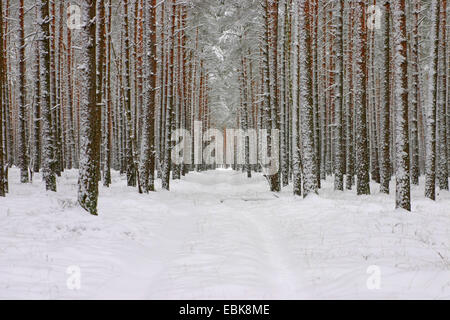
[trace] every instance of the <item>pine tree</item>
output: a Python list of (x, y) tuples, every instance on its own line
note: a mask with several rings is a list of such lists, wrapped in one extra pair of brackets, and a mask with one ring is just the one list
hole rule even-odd
[(18, 139), (17, 146), (19, 167), (20, 167), (21, 182), (25, 183), (29, 182), (28, 160), (26, 134), (26, 121), (27, 117), (26, 110), (26, 85), (25, 81), (26, 75), (25, 48), (25, 37), (24, 14), (25, 16), (24, 0), (19, 0), (19, 48), (18, 52), (19, 68), (19, 95), (18, 118)]
[(40, 44), (40, 48), (41, 60), (43, 64), (41, 68), (41, 95), (40, 99), (41, 103), (41, 113), (42, 129), (41, 133), (42, 139), (42, 157), (43, 177), (46, 185), (46, 189), (50, 191), (56, 192), (56, 181), (54, 159), (54, 139), (52, 127), (52, 121), (51, 98), (50, 94), (51, 90), (50, 61), (50, 29), (49, 0), (41, 0), (40, 5), (40, 17), (38, 17), (39, 24)]
[(312, 193), (318, 193), (318, 188), (315, 156), (313, 124), (313, 103), (312, 80), (313, 69), (312, 68), (311, 24), (310, 11), (310, 5), (308, 0), (300, 0), (300, 12), (299, 17), (300, 21), (299, 48), (299, 59), (301, 83), (300, 82), (298, 103), (300, 103), (301, 123), (303, 158), (303, 195), (305, 197)]
[(418, 122), (420, 109), (420, 93), (419, 78), (420, 74), (419, 63), (419, 15), (421, 8), (421, 0), (414, 0), (413, 15), (413, 26), (411, 50), (412, 72), (412, 88), (410, 96), (411, 114), (411, 126), (410, 130), (411, 134), (411, 148), (412, 152), (411, 157), (411, 183), (415, 185), (419, 185), (419, 178), (420, 174), (419, 165), (419, 126)]
[(406, 12), (406, 7), (405, 0), (400, 0), (397, 4), (395, 19), (394, 28), (396, 33), (395, 54), (395, 62), (394, 75), (395, 82), (396, 128), (395, 140), (396, 148), (396, 178), (397, 182), (396, 191), (396, 208), (400, 208), (411, 211), (410, 180), (410, 158), (409, 140), (408, 97), (408, 72), (407, 49)]
[(105, 158), (103, 170), (103, 186), (109, 187), (112, 182), (111, 175), (112, 149), (113, 122), (112, 105), (112, 76), (111, 72), (112, 66), (112, 53), (111, 55), (112, 47), (112, 39), (111, 35), (112, 27), (112, 0), (109, 0), (107, 5), (108, 9), (107, 13), (107, 17), (105, 20), (107, 28), (106, 43), (107, 56), (106, 61), (106, 77), (105, 81), (106, 89), (105, 87), (106, 103), (106, 120), (104, 133), (105, 137), (104, 141), (105, 153)]
[[(40, 76), (41, 78), (40, 69), (41, 65), (40, 52), (40, 44), (38, 40), (34, 44), (34, 65), (33, 69), (34, 89), (33, 116), (32, 126), (33, 130), (33, 156), (32, 160), (33, 168), (33, 172), (38, 173), (41, 167), (41, 140), (42, 142), (41, 133), (41, 85)], [(36, 7), (36, 19), (39, 15), (39, 8)]]
[(438, 87), (439, 85), (438, 94), (437, 109), (438, 137), (438, 163), (437, 174), (439, 186), (441, 190), (449, 190), (449, 184), (448, 180), (449, 176), (448, 164), (447, 163), (448, 159), (447, 140), (449, 139), (447, 136), (447, 116), (446, 112), (448, 103), (447, 98), (448, 83), (447, 76), (448, 69), (447, 68), (447, 49), (446, 51), (447, 43), (447, 0), (440, 0), (440, 18), (439, 63), (438, 70), (439, 74)]
[(357, 14), (355, 18), (357, 19), (357, 26), (355, 32), (355, 61), (356, 59), (355, 70), (355, 131), (356, 164), (357, 184), (357, 195), (366, 195), (370, 194), (369, 175), (369, 158), (368, 145), (367, 122), (367, 50), (366, 7), (365, 1), (357, 0), (356, 9)]
[(344, 191), (344, 183), (343, 179), (345, 170), (344, 161), (343, 134), (344, 87), (344, 58), (343, 35), (343, 24), (344, 4), (343, 0), (337, 1), (336, 14), (335, 41), (335, 56), (336, 62), (335, 80), (335, 101), (334, 109), (335, 115), (335, 175), (334, 186), (335, 190)]
[(66, 153), (67, 159), (66, 161), (68, 169), (72, 169), (73, 166), (78, 167), (78, 164), (76, 152), (76, 146), (74, 124), (74, 101), (73, 78), (73, 61), (72, 38), (72, 33), (70, 28), (67, 28), (67, 45), (66, 50), (67, 72), (67, 81), (66, 88), (67, 98), (66, 127)]
[(143, 139), (142, 157), (141, 160), (143, 168), (142, 177), (142, 184), (144, 192), (155, 191), (154, 181), (155, 165), (155, 112), (157, 104), (157, 22), (156, 18), (157, 8), (157, 0), (144, 3), (146, 18), (146, 23), (145, 27), (146, 33), (146, 52), (145, 59), (146, 75), (145, 97)]
[[(270, 52), (269, 56), (270, 60), (270, 73), (269, 77), (270, 81), (271, 101), (272, 99), (270, 118), (271, 124), (271, 128), (278, 136), (278, 141), (280, 141), (279, 137), (281, 126), (279, 91), (279, 79), (278, 75), (279, 69), (279, 62), (278, 47), (279, 43), (278, 38), (278, 34), (279, 0), (268, 0), (267, 5), (268, 7), (269, 23), (270, 32), (269, 30), (269, 48)], [(278, 166), (278, 171), (269, 176), (271, 191), (278, 192), (281, 190), (281, 157), (279, 147), (279, 145), (275, 146), (271, 140), (271, 146), (270, 150), (272, 158), (276, 158)]]
[(130, 54), (131, 44), (130, 46), (129, 27), (128, 7), (129, 1), (125, 0), (123, 2), (123, 20), (124, 42), (125, 49), (124, 74), (124, 78), (125, 84), (124, 91), (126, 126), (125, 134), (126, 132), (125, 143), (125, 155), (127, 178), (127, 182), (128, 186), (137, 186), (136, 168), (134, 155), (136, 146), (135, 142), (136, 138), (133, 130), (133, 126), (131, 105), (132, 101), (131, 82), (130, 70), (131, 72)]
[(349, 52), (348, 57), (347, 74), (349, 95), (348, 93), (346, 116), (346, 189), (351, 190), (354, 183), (354, 147), (353, 149), (354, 141), (353, 131), (354, 127), (354, 86), (353, 59), (354, 41), (353, 37), (354, 33), (355, 25), (354, 21), (355, 13), (354, 3), (352, 2), (350, 7), (349, 20), (349, 31), (348, 50)]
[(165, 121), (164, 125), (165, 136), (164, 155), (162, 175), (162, 187), (168, 191), (170, 188), (170, 175), (172, 164), (171, 158), (172, 144), (172, 132), (175, 128), (174, 123), (174, 114), (175, 110), (174, 105), (175, 98), (174, 100), (175, 89), (174, 91), (175, 77), (174, 68), (175, 46), (176, 42), (175, 35), (176, 11), (176, 0), (173, 0), (172, 5), (171, 21), (170, 45), (168, 63), (168, 70), (167, 79), (168, 83), (167, 90), (167, 104), (165, 114)]
[(94, 146), (94, 154), (96, 157), (96, 176), (97, 182), (101, 180), (100, 166), (101, 158), (101, 145), (102, 111), (105, 105), (104, 96), (105, 98), (104, 89), (104, 78), (105, 52), (106, 48), (105, 43), (105, 5), (104, 0), (96, 0), (96, 34), (95, 38), (96, 44), (95, 43), (96, 53), (96, 105), (94, 109), (96, 122), (95, 127), (95, 138), (93, 142)]
[(4, 178), (4, 169), (3, 146), (3, 101), (3, 90), (4, 84), (3, 82), (4, 78), (3, 76), (4, 72), (3, 67), (4, 65), (3, 56), (3, 2), (4, 1), (0, 0), (0, 54), (0, 70), (0, 197), (5, 197)]
[[(294, 108), (295, 111), (293, 116), (294, 126), (294, 137), (293, 144), (294, 142), (293, 155), (293, 187), (294, 195), (298, 196), (302, 196), (302, 167), (301, 140), (301, 125), (300, 116), (301, 108), (299, 99), (300, 95), (298, 89), (297, 92), (297, 102)], [(297, 62), (297, 80), (296, 85), (297, 89), (301, 86), (302, 82), (301, 75), (301, 64)], [(297, 40), (297, 60), (300, 61), (301, 42)], [(299, 5), (300, 3), (299, 1), (297, 8), (299, 18), (303, 13), (303, 8)], [(298, 22), (298, 34), (300, 35), (303, 30), (304, 26)]]
[(438, 84), (438, 61), (440, 13), (440, 7), (437, 0), (432, 0), (431, 7), (432, 28), (430, 36), (431, 40), (430, 52), (431, 62), (429, 70), (429, 86), (427, 112), (426, 149), (426, 177), (425, 196), (436, 201), (436, 131)]
[(96, 0), (83, 0), (82, 4), (83, 20), (83, 27), (81, 33), (83, 44), (82, 55), (79, 67), (80, 76), (83, 81), (82, 94), (80, 106), (80, 159), (78, 199), (81, 206), (92, 215), (97, 215), (98, 189), (98, 179), (97, 174), (98, 158), (95, 153), (96, 149), (95, 145), (98, 131), (97, 109), (96, 74), (97, 69), (96, 60), (96, 23), (95, 19), (96, 15)]
[(382, 27), (383, 53), (383, 62), (380, 75), (381, 79), (382, 94), (380, 112), (380, 130), (381, 134), (380, 145), (380, 172), (381, 176), (380, 187), (380, 192), (388, 194), (390, 192), (389, 188), (391, 177), (390, 154), (391, 132), (390, 128), (391, 118), (390, 107), (391, 95), (391, 77), (390, 73), (391, 67), (390, 42), (390, 23), (391, 19), (390, 14), (391, 10), (390, 5), (390, 0), (384, 0), (384, 19)]

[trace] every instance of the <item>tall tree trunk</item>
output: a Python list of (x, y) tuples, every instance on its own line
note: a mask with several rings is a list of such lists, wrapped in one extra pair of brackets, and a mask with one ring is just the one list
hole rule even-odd
[(43, 64), (41, 70), (41, 108), (42, 130), (41, 134), (42, 138), (42, 156), (43, 176), (47, 190), (56, 192), (56, 178), (54, 168), (54, 154), (53, 145), (54, 137), (52, 133), (52, 122), (51, 99), (50, 95), (51, 89), (50, 62), (50, 24), (49, 7), (50, 1), (41, 0), (40, 6), (39, 29), (41, 46), (40, 46), (41, 60)]
[[(271, 91), (273, 103), (271, 105), (271, 122), (272, 126), (271, 128), (280, 138), (281, 121), (280, 112), (278, 71), (279, 62), (278, 51), (278, 16), (279, 0), (269, 0), (268, 3), (269, 8), (270, 26), (271, 30), (269, 39), (270, 43), (270, 48), (271, 54), (269, 55), (271, 59), (271, 69), (270, 73), (271, 81)], [(271, 156), (276, 158), (278, 169), (275, 173), (269, 176), (271, 191), (277, 192), (281, 191), (281, 160), (280, 162), (281, 157), (279, 145), (276, 146), (272, 144), (271, 149)], [(277, 141), (280, 141), (279, 137)]]
[(412, 58), (411, 56), (412, 66), (412, 88), (410, 96), (411, 114), (412, 117), (410, 130), (411, 134), (411, 148), (412, 152), (411, 159), (411, 183), (415, 185), (419, 185), (419, 178), (420, 174), (419, 165), (419, 133), (418, 122), (419, 116), (420, 96), (419, 75), (420, 77), (419, 62), (419, 16), (421, 8), (421, 0), (414, 0), (413, 15), (413, 22), (412, 41), (411, 50)]
[(0, 197), (5, 197), (4, 178), (4, 169), (3, 146), (3, 101), (4, 103), (3, 97), (4, 77), (4, 73), (3, 66), (4, 68), (3, 49), (3, 2), (4, 1), (0, 0), (0, 57)]
[(171, 21), (171, 27), (170, 42), (171, 46), (169, 56), (169, 67), (167, 81), (168, 79), (167, 98), (166, 118), (165, 125), (165, 146), (163, 166), (162, 179), (162, 187), (167, 190), (171, 189), (170, 188), (170, 174), (172, 163), (171, 159), (172, 143), (172, 132), (174, 128), (174, 86), (175, 82), (174, 63), (175, 48), (176, 42), (175, 34), (176, 12), (176, 0), (173, 0), (172, 6)]
[(125, 83), (124, 91), (126, 124), (125, 152), (127, 179), (127, 185), (135, 187), (137, 183), (136, 170), (134, 155), (135, 151), (135, 137), (133, 129), (132, 113), (131, 108), (131, 102), (132, 94), (131, 96), (130, 57), (130, 52), (129, 25), (128, 8), (129, 0), (123, 0), (124, 17), (123, 24), (124, 35), (125, 57), (124, 71)]
[[(33, 44), (34, 50), (34, 60), (33, 75), (34, 83), (33, 81), (34, 90), (32, 127), (33, 133), (33, 156), (32, 158), (33, 172), (38, 173), (41, 167), (41, 95), (40, 68), (41, 64), (40, 55), (40, 44), (38, 40)], [(38, 9), (36, 6), (36, 20), (39, 15)]]
[(145, 2), (146, 25), (145, 29), (147, 33), (146, 36), (146, 60), (145, 64), (146, 70), (146, 78), (145, 101), (144, 114), (145, 118), (143, 132), (143, 142), (144, 146), (141, 159), (143, 167), (143, 175), (142, 180), (143, 190), (146, 194), (151, 191), (155, 191), (154, 181), (155, 165), (155, 122), (155, 114), (157, 99), (157, 62), (157, 22), (156, 18), (157, 8), (156, 9), (157, 0), (152, 0), (149, 2)]
[(96, 43), (95, 47), (96, 49), (96, 96), (95, 117), (96, 123), (95, 138), (93, 142), (94, 146), (94, 153), (97, 158), (96, 161), (97, 165), (96, 170), (96, 177), (97, 181), (101, 180), (100, 164), (101, 160), (101, 140), (102, 114), (102, 110), (105, 104), (104, 99), (103, 83), (104, 79), (105, 49), (105, 7), (104, 0), (96, 0), (96, 35), (95, 39)]
[(344, 76), (343, 61), (344, 57), (343, 38), (343, 26), (344, 0), (337, 1), (336, 16), (335, 39), (335, 57), (336, 61), (335, 80), (335, 136), (335, 174), (334, 189), (342, 191), (344, 190), (344, 185), (343, 180), (345, 168), (344, 165), (343, 130), (343, 117), (344, 101), (343, 97), (344, 91)]
[(107, 19), (105, 20), (107, 27), (107, 34), (106, 39), (107, 43), (106, 47), (107, 53), (107, 64), (106, 80), (105, 84), (106, 84), (105, 92), (106, 96), (106, 107), (107, 111), (106, 113), (105, 136), (105, 159), (103, 171), (103, 182), (104, 186), (109, 187), (112, 182), (111, 177), (112, 146), (113, 124), (112, 105), (111, 88), (112, 84), (111, 73), (112, 63), (111, 59), (112, 41), (111, 35), (112, 23), (112, 0), (108, 0), (108, 4)]
[(26, 84), (25, 82), (26, 76), (25, 45), (24, 14), (25, 16), (24, 0), (19, 0), (19, 48), (18, 52), (19, 68), (19, 95), (18, 118), (18, 140), (17, 144), (18, 162), (20, 169), (20, 177), (21, 183), (25, 183), (29, 182), (28, 158), (27, 149), (28, 143), (26, 139), (26, 121), (27, 117), (26, 110)]
[(381, 78), (382, 94), (380, 110), (380, 131), (381, 135), (380, 144), (380, 192), (388, 194), (390, 192), (389, 188), (391, 177), (390, 149), (391, 139), (390, 129), (391, 115), (390, 111), (391, 91), (391, 77), (390, 70), (391, 66), (390, 45), (390, 20), (391, 22), (390, 13), (391, 12), (390, 5), (390, 0), (384, 0), (384, 19), (382, 27), (382, 35), (384, 47), (383, 50), (383, 64), (381, 70)]
[(440, 60), (438, 69), (440, 74), (438, 83), (439, 87), (438, 98), (439, 96), (437, 113), (438, 131), (438, 169), (437, 175), (440, 190), (449, 190), (449, 184), (448, 180), (449, 174), (447, 161), (448, 161), (447, 139), (449, 139), (447, 136), (447, 90), (448, 86), (447, 79), (447, 49), (446, 51), (447, 43), (447, 0), (440, 0), (440, 47), (439, 60)]
[(95, 21), (96, 13), (96, 0), (83, 0), (82, 5), (83, 17), (83, 27), (81, 32), (83, 44), (82, 54), (79, 69), (83, 83), (80, 111), (80, 159), (78, 199), (81, 206), (92, 215), (97, 215), (98, 187), (98, 181), (97, 172), (99, 164), (95, 145), (99, 129), (98, 125), (96, 73), (97, 69), (96, 58), (96, 25)]
[(396, 61), (394, 70), (395, 74), (395, 93), (396, 115), (396, 130), (395, 134), (396, 154), (396, 208), (400, 208), (411, 211), (410, 180), (410, 160), (408, 116), (408, 72), (407, 49), (406, 12), (406, 7), (405, 0), (398, 0), (396, 11), (396, 17), (394, 25), (396, 36), (396, 44), (395, 42), (396, 53), (395, 57)]
[(298, 103), (300, 103), (301, 122), (303, 161), (303, 192), (304, 198), (310, 194), (318, 192), (317, 171), (315, 158), (316, 154), (314, 146), (314, 134), (313, 130), (314, 126), (313, 111), (313, 103), (312, 80), (313, 71), (312, 67), (311, 24), (311, 16), (309, 0), (300, 0), (300, 14), (299, 55), (300, 73), (301, 81), (300, 83)]
[(354, 124), (354, 78), (353, 58), (354, 42), (354, 38), (353, 40), (355, 21), (354, 23), (355, 14), (355, 10), (353, 2), (349, 5), (351, 5), (349, 17), (349, 40), (348, 49), (349, 53), (348, 58), (347, 74), (348, 80), (349, 94), (347, 104), (346, 131), (346, 157), (347, 155), (346, 164), (346, 189), (351, 190), (354, 183), (354, 138), (353, 134)]
[(427, 109), (426, 152), (426, 177), (425, 196), (432, 200), (436, 200), (436, 131), (438, 84), (438, 60), (440, 15), (440, 8), (438, 0), (432, 0), (431, 8), (432, 10), (431, 14), (432, 20), (430, 55), (431, 59), (431, 64), (429, 70), (429, 88)]
[(358, 25), (355, 31), (355, 57), (356, 61), (355, 80), (355, 99), (356, 141), (355, 145), (356, 149), (356, 163), (357, 185), (357, 195), (366, 195), (370, 194), (369, 175), (369, 159), (368, 144), (367, 121), (367, 43), (366, 12), (366, 6), (365, 1), (357, 0), (356, 12), (357, 12)]

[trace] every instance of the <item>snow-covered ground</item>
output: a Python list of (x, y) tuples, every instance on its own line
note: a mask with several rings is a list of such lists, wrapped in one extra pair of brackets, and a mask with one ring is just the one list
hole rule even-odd
[[(139, 195), (134, 188), (127, 188), (125, 180), (115, 173), (112, 189), (101, 188), (98, 217), (89, 216), (76, 205), (77, 171), (66, 172), (58, 181), (59, 193), (44, 193), (40, 176), (35, 176), (33, 185), (19, 185), (18, 170), (12, 169), (11, 174), (11, 192), (6, 199), (0, 199), (0, 298), (89, 299), (346, 299), (397, 299), (401, 298), (450, 299), (450, 194), (442, 191), (436, 203), (423, 198), (423, 187), (413, 189), (413, 213), (393, 210), (394, 197), (379, 194), (377, 185), (372, 185), (374, 195), (359, 197), (353, 192), (334, 192), (330, 180), (319, 195), (305, 199), (293, 197), (289, 187), (280, 194), (270, 193), (262, 175), (249, 180), (242, 174), (226, 170), (190, 174), (181, 181), (173, 182), (171, 192), (160, 191), (149, 195)], [(70, 290), (75, 280), (80, 279), (80, 290)], [(374, 288), (379, 280), (379, 290)]]

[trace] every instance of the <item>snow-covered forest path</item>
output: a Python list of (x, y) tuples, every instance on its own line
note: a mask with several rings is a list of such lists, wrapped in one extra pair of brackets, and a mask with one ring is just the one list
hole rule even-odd
[[(319, 195), (305, 199), (293, 197), (290, 187), (279, 194), (270, 193), (262, 175), (248, 180), (244, 174), (226, 170), (190, 174), (181, 181), (173, 181), (171, 193), (160, 191), (150, 195), (138, 195), (116, 172), (111, 189), (101, 188), (98, 218), (89, 216), (76, 205), (77, 171), (68, 171), (58, 181), (59, 192), (55, 194), (44, 193), (38, 175), (33, 185), (19, 185), (18, 170), (11, 170), (11, 196), (0, 200), (0, 298), (83, 298), (194, 299), (349, 298), (450, 298), (450, 193), (442, 193), (436, 203), (423, 198), (423, 186), (413, 190), (413, 214), (393, 210), (394, 196), (380, 195), (374, 184), (372, 196), (356, 197), (354, 192), (335, 193), (331, 183), (326, 183)], [(380, 270), (380, 289), (370, 290), (367, 284), (368, 279), (377, 281), (377, 273), (368, 274), (366, 270)], [(74, 279), (80, 279), (80, 290), (69, 290)], [(67, 269), (72, 266), (79, 268), (80, 274), (68, 274)]]

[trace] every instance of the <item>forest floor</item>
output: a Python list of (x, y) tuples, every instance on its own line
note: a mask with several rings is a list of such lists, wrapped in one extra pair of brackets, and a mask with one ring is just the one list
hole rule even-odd
[[(59, 193), (45, 193), (39, 174), (35, 176), (33, 184), (19, 185), (19, 171), (13, 168), (10, 172), (10, 195), (0, 201), (0, 299), (256, 299), (450, 299), (450, 192), (441, 192), (436, 203), (423, 197), (423, 186), (413, 188), (413, 213), (393, 209), (395, 197), (378, 194), (378, 186), (372, 185), (374, 195), (357, 197), (355, 191), (334, 192), (331, 180), (327, 181), (319, 195), (306, 198), (293, 197), (291, 187), (278, 194), (271, 193), (264, 178), (260, 174), (249, 180), (243, 174), (226, 170), (190, 174), (181, 181), (172, 182), (172, 192), (159, 191), (150, 195), (139, 195), (135, 188), (127, 188), (125, 179), (114, 172), (112, 188), (100, 188), (99, 217), (90, 216), (77, 206), (77, 171), (67, 171), (58, 181)], [(71, 290), (72, 286), (74, 278), (80, 280), (79, 290)], [(81, 273), (67, 274), (78, 269)]]

